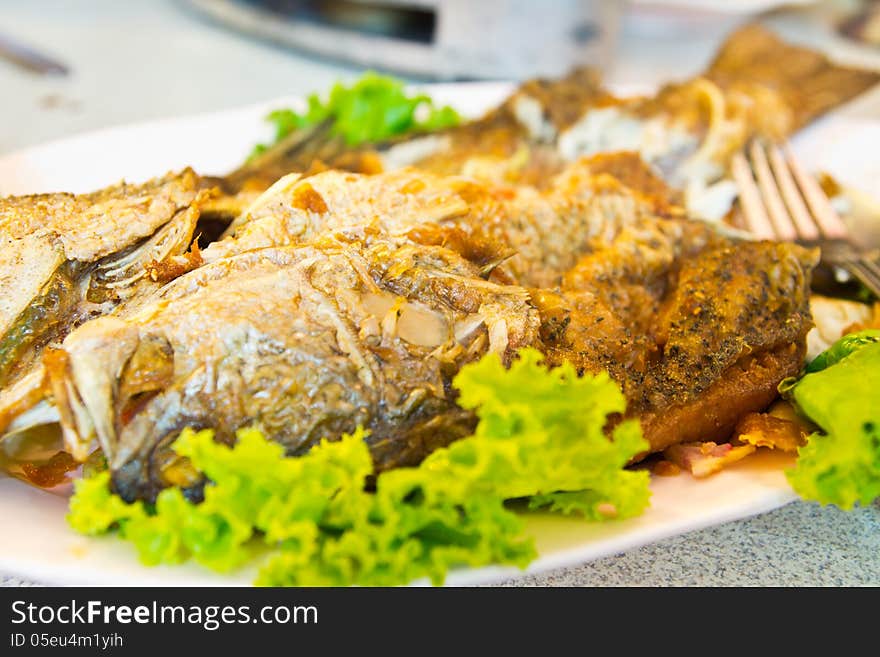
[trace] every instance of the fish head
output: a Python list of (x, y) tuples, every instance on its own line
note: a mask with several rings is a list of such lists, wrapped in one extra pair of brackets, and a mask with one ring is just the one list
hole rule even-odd
[(167, 340), (156, 334), (141, 334), (137, 326), (114, 317), (98, 317), (70, 333), (59, 348), (49, 348), (43, 357), (51, 392), (58, 410), (67, 450), (79, 460), (84, 460), (96, 440), (111, 463), (117, 454), (119, 424), (145, 396), (160, 390), (170, 382), (173, 371), (173, 353)]

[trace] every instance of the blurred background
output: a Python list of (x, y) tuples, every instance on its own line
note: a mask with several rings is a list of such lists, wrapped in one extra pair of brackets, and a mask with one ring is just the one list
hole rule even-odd
[(772, 2), (760, 0), (549, 0), (257, 0), (0, 0), (0, 154), (78, 132), (131, 122), (223, 109), (328, 88), (334, 81), (352, 79), (368, 68), (398, 75), (408, 81), (487, 79), (516, 80), (538, 75), (559, 76), (578, 64), (598, 67), (610, 84), (623, 88), (645, 88), (666, 80), (686, 77), (700, 71), (728, 31), (748, 20), (764, 21), (789, 39), (821, 48), (840, 61), (880, 69), (880, 2), (863, 0)]

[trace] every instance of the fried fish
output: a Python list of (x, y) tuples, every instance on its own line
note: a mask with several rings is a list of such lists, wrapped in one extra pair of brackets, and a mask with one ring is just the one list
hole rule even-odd
[(322, 438), (336, 438), (360, 425), (370, 430), (369, 442), (378, 470), (416, 463), (433, 449), (471, 433), (475, 418), (455, 405), (450, 380), (462, 365), (492, 350), (508, 360), (518, 347), (535, 343), (539, 319), (524, 289), (484, 281), (477, 267), (444, 247), (421, 247), (382, 238), (365, 243), (326, 238), (305, 246), (258, 249), (211, 263), (172, 281), (136, 312), (99, 318), (79, 327), (45, 357), (51, 389), (69, 450), (82, 459), (96, 438), (113, 471), (116, 488), (126, 499), (150, 498), (167, 485), (197, 486), (198, 482), (168, 447), (184, 426), (215, 428), (219, 439), (232, 441), (235, 429), (257, 423), (292, 454), (302, 453)]

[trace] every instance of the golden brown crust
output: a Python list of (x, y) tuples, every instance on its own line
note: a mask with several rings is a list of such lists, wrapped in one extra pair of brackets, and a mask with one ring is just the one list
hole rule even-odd
[(656, 214), (664, 216), (676, 213), (683, 200), (680, 191), (670, 188), (644, 161), (637, 152), (629, 151), (599, 153), (585, 160), (584, 164), (594, 175), (607, 174), (623, 185), (649, 200)]
[(509, 108), (519, 95), (530, 97), (539, 103), (548, 121), (559, 131), (563, 131), (578, 121), (587, 110), (620, 104), (621, 100), (609, 92), (601, 83), (601, 76), (597, 70), (585, 67), (578, 67), (562, 78), (553, 80), (537, 78), (524, 82), (516, 93), (504, 104)]
[[(653, 452), (660, 451), (673, 444), (694, 441), (722, 441), (728, 439), (738, 420), (745, 414), (765, 409), (778, 395), (777, 386), (783, 378), (797, 374), (802, 365), (806, 344), (802, 341), (744, 358), (730, 368), (703, 393), (688, 403), (645, 413), (641, 418), (643, 433)], [(639, 456), (639, 460), (645, 457), (646, 453)]]
[(733, 244), (722, 239), (705, 241), (686, 229), (701, 225), (669, 220), (663, 232), (616, 241), (586, 257), (565, 277), (561, 292), (535, 291), (531, 298), (541, 314), (541, 336), (549, 363), (572, 362), (579, 372), (606, 370), (621, 386), (628, 402), (628, 415), (640, 418), (653, 453), (675, 443), (726, 439), (739, 417), (745, 413), (764, 409), (777, 395), (776, 384), (799, 370), (805, 351), (805, 336), (811, 324), (808, 305), (809, 273), (814, 263), (812, 253), (794, 245), (765, 242)]

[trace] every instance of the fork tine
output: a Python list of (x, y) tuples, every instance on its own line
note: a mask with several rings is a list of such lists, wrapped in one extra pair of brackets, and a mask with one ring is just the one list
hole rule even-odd
[(812, 218), (795, 183), (791, 173), (778, 146), (774, 145), (769, 148), (769, 157), (771, 168), (774, 174), (783, 197), (788, 208), (800, 239), (812, 242), (820, 238), (819, 228)]
[(771, 171), (762, 144), (757, 140), (753, 140), (750, 149), (752, 166), (769, 217), (775, 227), (775, 234), (777, 239), (785, 241), (794, 241), (798, 236), (796, 228), (779, 193), (777, 183)]
[(775, 238), (775, 232), (764, 207), (759, 190), (754, 180), (748, 163), (742, 153), (736, 153), (732, 159), (731, 165), (732, 173), (738, 189), (740, 201), (748, 230), (758, 238), (771, 240)]
[[(873, 258), (866, 255), (856, 259), (863, 267), (865, 271), (871, 274), (880, 282), (880, 261), (877, 257)], [(878, 293), (878, 297), (880, 297), (880, 293)]]
[(848, 231), (845, 225), (831, 205), (827, 197), (815, 179), (805, 171), (793, 156), (789, 147), (785, 145), (784, 149), (789, 166), (801, 190), (824, 237), (831, 239), (848, 239)]
[(857, 259), (846, 264), (846, 268), (854, 274), (876, 297), (880, 298), (880, 267), (875, 263), (870, 263), (864, 259)]

